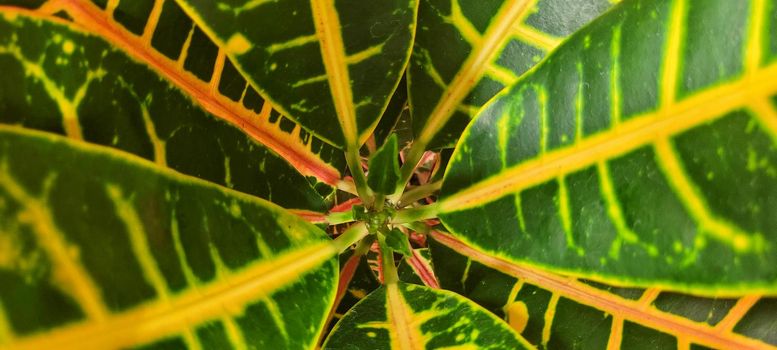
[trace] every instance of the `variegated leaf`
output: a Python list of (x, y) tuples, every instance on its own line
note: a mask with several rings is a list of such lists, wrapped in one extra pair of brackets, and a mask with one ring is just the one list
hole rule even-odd
[[(701, 349), (710, 347), (718, 349), (777, 349), (774, 314), (777, 307), (777, 298), (754, 295), (735, 297), (703, 297), (663, 291), (659, 288), (640, 289), (610, 286), (595, 282), (562, 277), (531, 267), (514, 265), (503, 260), (485, 256), (445, 234), (436, 233), (430, 243), (436, 270), (442, 286), (470, 298), (506, 320), (510, 326), (538, 348), (546, 349), (565, 348), (598, 349)], [(482, 263), (471, 259), (481, 259)]]
[(773, 0), (735, 1), (709, 0), (637, 1), (625, 2), (574, 35), (535, 70), (488, 105), (466, 130), (448, 167), (442, 190), (441, 219), (454, 235), (485, 252), (511, 261), (574, 276), (628, 285), (657, 286), (709, 295), (777, 292), (777, 217), (770, 212), (777, 204), (777, 52)]
[(569, 1), (547, 0), (506, 0), (484, 1), (450, 0), (421, 0), (419, 11), (419, 28), (408, 72), (409, 90), (416, 143), (422, 148), (452, 146), (470, 120), (484, 103), (505, 87), (511, 85), (558, 45), (561, 41), (612, 6), (613, 0), (583, 0)]
[(351, 309), (337, 325), (323, 347), (325, 349), (428, 349), (451, 348), (503, 349), (528, 349), (533, 348), (504, 323), (474, 303), (454, 293), (406, 283), (400, 282), (386, 285), (373, 292)]
[(423, 285), (431, 288), (440, 289), (440, 284), (434, 271), (431, 261), (431, 257), (429, 249), (425, 248), (413, 249), (413, 255), (408, 257), (403, 257), (397, 268), (399, 280), (408, 283)]
[[(49, 21), (7, 8), (0, 20), (0, 64), (7, 73), (0, 85), (0, 122), (68, 135), (72, 138), (109, 146), (155, 161), (159, 166), (166, 167), (251, 194), (269, 199), (291, 208), (325, 210), (322, 199), (292, 165), (239, 129), (216, 118), (211, 114), (199, 108), (181, 92), (153, 71), (128, 57), (99, 38), (85, 33), (59, 21)], [(314, 159), (329, 175), (327, 181), (336, 182), (339, 175), (337, 169), (323, 161), (307, 149), (309, 159)], [(281, 196), (272, 193), (273, 188), (291, 188)], [(304, 167), (296, 166), (304, 172)]]
[(333, 299), (337, 276), (336, 255), (351, 242), (331, 241), (321, 230), (269, 202), (161, 168), (148, 161), (110, 149), (18, 127), (0, 126), (0, 347), (18, 349), (48, 349), (121, 348), (145, 345), (202, 348), (244, 347), (305, 349), (314, 346)]
[(378, 121), (398, 84), (409, 56), (414, 33), (417, 4), (415, 0), (393, 0), (376, 2), (320, 0), (255, 1), (246, 3), (193, 0), (179, 0), (183, 7), (208, 34), (235, 59), (236, 66), (260, 92), (280, 109), (320, 136), (336, 145), (358, 150)]

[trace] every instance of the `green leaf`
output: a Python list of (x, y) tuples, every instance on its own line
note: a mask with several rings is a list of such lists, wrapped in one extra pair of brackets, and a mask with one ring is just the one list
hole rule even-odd
[(0, 5), (5, 6), (12, 6), (24, 8), (29, 9), (35, 9), (39, 7), (43, 4), (49, 0), (0, 0)]
[(434, 272), (431, 262), (431, 256), (428, 248), (413, 249), (413, 254), (409, 256), (405, 256), (401, 261), (397, 267), (398, 276), (400, 281), (413, 284), (424, 285), (431, 288), (437, 289), (441, 288), (439, 282)]
[(336, 326), (324, 345), (324, 349), (358, 348), (363, 349), (414, 349), (455, 347), (485, 349), (528, 349), (533, 348), (510, 329), (507, 325), (474, 303), (454, 293), (401, 282), (386, 285), (373, 292), (351, 309)]
[(403, 124), (400, 120), (409, 118), (409, 112), (407, 92), (407, 85), (405, 76), (403, 76), (397, 88), (391, 98), (379, 122), (373, 132), (375, 145), (383, 145), (391, 134), (398, 134), (398, 144), (400, 149), (408, 142), (412, 139), (411, 131), (408, 127), (409, 122)]
[(344, 291), (341, 299), (336, 308), (336, 312), (333, 316), (333, 320), (330, 323), (329, 330), (334, 327), (337, 321), (358, 302), (364, 298), (370, 293), (381, 286), (375, 274), (372, 270), (365, 255), (354, 257), (354, 250), (350, 250), (340, 255), (339, 259), (340, 263), (340, 271), (339, 282), (342, 286), (344, 279), (350, 278)]
[[(336, 182), (340, 175), (334, 166), (327, 164), (298, 140), (288, 135), (280, 137), (300, 153), (293, 166), (272, 149), (258, 142), (251, 132), (260, 130), (244, 125), (242, 129), (220, 119), (199, 107), (179, 89), (165, 79), (177, 74), (188, 79), (191, 84), (204, 84), (186, 71), (172, 71), (166, 76), (134, 60), (102, 39), (55, 19), (45, 19), (8, 9), (0, 17), (0, 70), (6, 73), (0, 83), (0, 123), (17, 125), (64, 135), (71, 138), (115, 148), (154, 161), (159, 167), (165, 167), (243, 192), (270, 200), (290, 208), (324, 211), (325, 207), (321, 197), (295, 168), (305, 170), (303, 163), (313, 164), (327, 174), (322, 181)], [(229, 101), (230, 110), (251, 111)], [(163, 67), (168, 61), (156, 54)], [(213, 97), (210, 102), (216, 103), (225, 97)]]
[(583, 0), (569, 1), (547, 0), (501, 0), (488, 2), (459, 0), (421, 0), (419, 9), (418, 30), (408, 71), (410, 104), (413, 112), (413, 130), (416, 136), (416, 142), (426, 147), (452, 147), (465, 127), (481, 106), (503, 88), (511, 85), (557, 46), (565, 38), (610, 8), (615, 1), (603, 0)]
[(434, 233), (430, 244), (435, 270), (439, 277), (441, 285), (474, 301), (502, 317), (528, 341), (538, 347), (547, 349), (579, 347), (589, 349), (619, 348), (630, 349), (648, 345), (650, 349), (704, 348), (729, 349), (777, 349), (777, 339), (772, 331), (774, 326), (774, 313), (777, 308), (777, 299), (755, 295), (736, 297), (703, 297), (666, 291), (654, 287), (647, 289), (611, 286), (588, 280), (577, 280), (529, 267), (514, 265), (501, 259), (485, 256), (442, 233)]
[(369, 171), (367, 181), (371, 189), (377, 193), (385, 194), (389, 194), (393, 192), (399, 179), (399, 174), (398, 151), (397, 138), (396, 134), (392, 134), (388, 139), (372, 156), (369, 161)]
[(387, 246), (392, 250), (401, 254), (407, 257), (412, 256), (412, 249), (410, 245), (407, 236), (400, 230), (396, 228), (389, 230), (385, 233)]
[[(488, 267), (463, 255), (433, 239), (429, 238), (427, 241), (434, 272), (438, 279), (441, 288), (455, 292), (470, 299), (501, 318), (505, 318), (505, 312), (513, 286), (518, 282), (517, 278), (510, 276), (503, 272)], [(534, 339), (524, 334), (527, 339), (535, 344)]]
[(674, 290), (710, 295), (777, 292), (777, 221), (768, 208), (777, 206), (777, 52), (768, 42), (777, 36), (777, 27), (767, 25), (766, 2), (694, 1), (677, 0), (673, 2), (633, 1), (620, 5), (574, 35), (533, 72), (487, 105), (465, 132), (446, 171), (440, 203), (441, 220), (455, 236), (484, 252), (516, 263), (610, 283), (643, 286), (658, 285)]
[(296, 0), (290, 1), (259, 1), (236, 4), (197, 0), (178, 0), (186, 12), (235, 60), (236, 66), (259, 92), (281, 110), (321, 137), (336, 145), (352, 147), (361, 145), (377, 123), (398, 84), (409, 56), (415, 28), (417, 4), (415, 0), (393, 0), (376, 2), (323, 0), (319, 1)]
[(336, 255), (343, 247), (341, 242), (331, 241), (321, 230), (269, 202), (158, 167), (152, 163), (108, 148), (82, 143), (59, 136), (16, 127), (0, 126), (0, 324), (0, 344), (16, 349), (123, 348), (143, 345), (158, 346), (170, 343), (191, 348), (225, 348), (251, 345), (266, 348), (310, 349), (316, 341), (334, 297), (337, 277)]
[[(342, 151), (328, 144), (276, 110), (274, 106), (257, 92), (236, 69), (232, 59), (226, 56), (225, 49), (219, 47), (204, 34), (203, 29), (192, 21), (175, 1), (155, 0), (152, 7), (149, 1), (136, 2), (128, 1), (119, 2), (115, 8), (103, 2), (97, 7), (85, 1), (71, 2), (51, 2), (49, 12), (54, 12), (61, 7), (60, 13), (75, 20), (78, 24), (103, 37), (135, 58), (149, 65), (195, 100), (210, 113), (234, 125), (287, 160), (304, 175), (313, 177), (322, 182), (316, 184), (319, 189), (326, 189), (323, 185), (337, 185), (345, 162)], [(142, 33), (138, 28), (145, 23)]]

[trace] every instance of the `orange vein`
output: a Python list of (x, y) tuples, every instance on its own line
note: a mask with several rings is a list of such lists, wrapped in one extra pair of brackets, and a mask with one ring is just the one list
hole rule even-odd
[(740, 298), (737, 302), (729, 311), (725, 317), (714, 327), (721, 331), (730, 332), (751, 308), (757, 303), (760, 298), (760, 295), (751, 295)]
[(301, 173), (307, 176), (314, 176), (321, 181), (334, 186), (340, 181), (340, 172), (319, 158), (303, 145), (281, 131), (265, 125), (258, 125), (253, 121), (255, 115), (240, 105), (220, 95), (213, 95), (208, 84), (199, 80), (191, 74), (177, 67), (175, 63), (153, 49), (139, 37), (133, 35), (114, 23), (98, 8), (89, 2), (76, 0), (61, 0), (64, 7), (76, 23), (87, 30), (103, 37), (136, 59), (147, 64), (194, 99), (207, 111), (237, 126), (245, 133), (274, 151), (289, 162)]
[(222, 74), (226, 61), (226, 54), (223, 49), (219, 49), (217, 55), (214, 65), (214, 69), (209, 82), (209, 88), (212, 94), (218, 94), (218, 88)]
[(345, 48), (340, 31), (340, 26), (338, 14), (333, 0), (311, 0), (317, 35), (320, 42), (322, 57), (337, 115), (341, 125), (346, 143), (350, 145), (358, 143), (358, 135), (356, 123), (356, 115), (351, 88), (349, 74), (345, 54)]
[(313, 211), (300, 209), (288, 209), (286, 210), (308, 222), (316, 224), (321, 223), (326, 223), (326, 215), (324, 214)]
[(448, 234), (436, 231), (429, 233), (439, 242), (460, 253), (485, 265), (526, 281), (575, 301), (592, 307), (617, 317), (634, 322), (672, 334), (685, 336), (693, 342), (715, 348), (730, 349), (777, 349), (773, 346), (751, 338), (732, 332), (724, 332), (705, 323), (699, 323), (668, 313), (662, 312), (654, 308), (644, 308), (640, 302), (618, 297), (610, 293), (585, 284), (528, 266), (515, 264), (480, 252)]
[(609, 339), (608, 338), (607, 350), (617, 350), (621, 348), (622, 339), (623, 333), (623, 319), (620, 317), (613, 317)]
[(146, 42), (150, 42), (152, 38), (153, 34), (156, 30), (159, 20), (161, 17), (162, 6), (165, 0), (156, 0), (149, 15), (146, 25), (144, 28), (142, 36), (142, 40)]
[(435, 275), (433, 270), (427, 261), (419, 254), (417, 250), (412, 250), (412, 256), (407, 259), (411, 267), (416, 273), (426, 286), (437, 289), (441, 288)]
[(390, 283), (386, 285), (387, 293), (387, 310), (389, 318), (389, 322), (393, 325), (392, 329), (396, 332), (396, 340), (398, 344), (397, 349), (406, 350), (423, 349), (424, 343), (417, 333), (413, 328), (412, 316), (407, 314), (405, 307), (405, 303), (400, 291), (397, 283)]
[(312, 0), (311, 3), (317, 37), (320, 43), (321, 52), (330, 90), (339, 122), (341, 127), (346, 145), (346, 159), (361, 198), (371, 198), (370, 189), (366, 186), (366, 178), (363, 171), (359, 154), (360, 147), (358, 129), (356, 121), (356, 111), (353, 99), (346, 55), (342, 36), (340, 31), (341, 27), (334, 0)]
[(658, 296), (661, 292), (662, 291), (658, 288), (650, 288), (646, 290), (645, 290), (641, 297), (638, 299), (638, 303), (641, 304), (644, 308), (648, 308)]
[[(348, 286), (353, 278), (361, 260), (362, 254), (353, 254), (346, 262), (343, 266), (340, 271), (337, 290), (335, 296), (334, 304), (332, 304), (324, 324), (329, 324), (336, 314), (336, 312), (343, 298), (348, 290)], [(318, 344), (322, 343), (327, 335), (326, 332), (322, 332), (319, 336)]]

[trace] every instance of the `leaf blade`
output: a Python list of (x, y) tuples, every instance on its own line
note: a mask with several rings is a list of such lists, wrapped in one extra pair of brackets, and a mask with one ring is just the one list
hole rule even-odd
[(386, 239), (386, 246), (390, 249), (391, 253), (396, 252), (400, 253), (405, 257), (409, 257), (413, 256), (412, 249), (408, 240), (408, 237), (400, 230), (396, 228), (387, 231), (385, 235)]
[(396, 134), (392, 134), (388, 139), (371, 157), (369, 161), (369, 172), (367, 178), (367, 182), (370, 188), (377, 193), (384, 194), (390, 194), (395, 190), (399, 177), (399, 162), (397, 158), (398, 152), (398, 144)]
[[(483, 5), (476, 9), (464, 2), (422, 1), (419, 18), (424, 29), (419, 30), (409, 70), (410, 102), (414, 112), (414, 130), (419, 143), (432, 148), (451, 146), (476, 111), (503, 87), (509, 86), (556, 47), (561, 40), (603, 12), (612, 5), (601, 1), (590, 1), (570, 3), (560, 3), (546, 0), (532, 1), (516, 0)], [(451, 44), (452, 39), (466, 44)]]
[[(358, 146), (366, 140), (386, 106), (402, 75), (402, 69), (407, 61), (414, 32), (416, 5), (415, 1), (396, 1), (369, 5), (359, 2), (338, 4), (328, 1), (283, 3), (283, 5), (267, 3), (220, 9), (214, 3), (198, 1), (179, 1), (187, 12), (223, 47), (229, 47), (230, 38), (245, 44), (243, 52), (232, 52), (241, 71), (271, 100), (286, 114), (291, 116), (326, 140), (341, 147)], [(240, 34), (239, 26), (258, 22), (274, 24), (261, 30), (278, 30), (275, 34), (256, 32)], [(275, 45), (288, 46), (289, 50), (266, 51), (262, 49)], [(304, 44), (286, 45), (305, 37)], [(289, 69), (290, 60), (295, 60), (294, 69)], [(371, 31), (375, 32), (371, 38), (364, 35)], [(375, 27), (377, 22), (388, 27)], [(292, 30), (288, 23), (295, 23)], [(389, 52), (383, 47), (392, 47)]]
[[(493, 311), (500, 305), (502, 313), (512, 325), (520, 326), (523, 336), (536, 345), (565, 346), (584, 342), (593, 347), (630, 347), (653, 340), (666, 341), (668, 336), (675, 338), (675, 344), (655, 343), (656, 348), (676, 348), (677, 344), (699, 344), (716, 348), (775, 348), (775, 339), (765, 335), (772, 321), (761, 316), (773, 308), (773, 298), (761, 298), (758, 294), (731, 299), (737, 296), (700, 297), (663, 291), (659, 288), (643, 289), (613, 286), (561, 276), (530, 266), (516, 264), (484, 254), (445, 233), (433, 231), (432, 236), (444, 249), (432, 245), (432, 253), (437, 254), (441, 268), (452, 267), (447, 264), (464, 257), (471, 268), (477, 268), (479, 275), (471, 275), (468, 269), (454, 268), (446, 274), (464, 273), (476, 279), (465, 286), (451, 288), (481, 303), (487, 303)], [(493, 289), (470, 289), (469, 284), (479, 285), (486, 282), (477, 279), (485, 276)], [(590, 328), (579, 328), (580, 322), (595, 326)], [(754, 307), (755, 300), (761, 300), (761, 305)], [(515, 308), (516, 304), (523, 304), (524, 308)], [(563, 312), (565, 320), (558, 319)], [(441, 279), (444, 287), (447, 280)], [(624, 333), (626, 323), (629, 329)]]
[[(400, 282), (383, 286), (360, 301), (341, 321), (335, 328), (323, 348), (335, 348), (350, 344), (373, 349), (419, 349), (430, 347), (458, 346), (462, 347), (473, 346), (479, 348), (533, 348), (521, 338), (511, 331), (500, 321), (473, 303), (453, 293)], [(431, 302), (440, 308), (433, 311), (425, 304)], [(465, 324), (457, 323), (459, 318), (468, 318), (471, 322)], [(357, 324), (363, 324), (360, 330)], [(472, 334), (472, 330), (477, 330), (476, 334)]]
[[(19, 73), (9, 75), (5, 83), (17, 87), (5, 90), (0, 97), (4, 102), (2, 122), (13, 124), (21, 123), (29, 127), (64, 134), (69, 130), (71, 136), (95, 143), (112, 146), (157, 162), (161, 166), (165, 166), (261, 197), (270, 198), (273, 186), (295, 188), (288, 196), (274, 198), (286, 206), (324, 211), (322, 200), (292, 165), (297, 165), (306, 175), (314, 174), (333, 184), (339, 181), (339, 171), (316, 155), (299, 140), (277, 130), (243, 124), (247, 133), (264, 128), (280, 136), (299, 157), (280, 152), (290, 163), (274, 153), (272, 142), (269, 149), (256, 142), (256, 135), (246, 136), (229, 122), (240, 123), (240, 119), (223, 122), (195, 104), (173, 85), (162, 79), (158, 72), (165, 71), (180, 78), (179, 84), (197, 86), (190, 93), (202, 97), (208, 85), (149, 47), (139, 44), (139, 39), (119, 27), (86, 2), (79, 2), (94, 22), (107, 26), (103, 35), (136, 44), (135, 56), (128, 56), (72, 23), (13, 8), (4, 8), (3, 15), (5, 44), (2, 49), (5, 68)], [(214, 93), (212, 104), (234, 116), (234, 112), (254, 119), (253, 111)], [(59, 68), (55, 60), (74, 64), (67, 73)], [(132, 59), (149, 59), (156, 72)], [(275, 171), (289, 173), (285, 180), (268, 174)], [(45, 58), (35, 49), (41, 45), (51, 52)], [(45, 30), (61, 41), (39, 37)], [(11, 39), (19, 28), (26, 28), (16, 41)], [(257, 182), (258, 177), (268, 181)]]
[[(168, 337), (177, 337), (214, 320), (221, 328), (231, 323), (247, 334), (257, 331), (251, 319), (274, 325), (284, 336), (271, 341), (282, 347), (308, 348), (315, 343), (334, 295), (337, 271), (335, 257), (342, 247), (329, 239), (317, 228), (265, 201), (167, 170), (161, 169), (146, 161), (103, 147), (70, 141), (61, 137), (14, 127), (0, 126), (1, 161), (0, 192), (4, 202), (1, 239), (12, 249), (26, 243), (19, 240), (22, 232), (36, 233), (32, 247), (48, 244), (68, 252), (78, 250), (80, 255), (54, 253), (46, 248), (39, 252), (47, 257), (57, 257), (58, 261), (37, 260), (38, 267), (51, 269), (51, 273), (35, 274), (17, 263), (31, 252), (22, 251), (3, 260), (3, 286), (0, 290), (4, 314), (14, 333), (13, 346), (19, 348), (84, 346), (87, 342), (96, 347), (120, 347), (155, 342)], [(12, 276), (31, 278), (67, 299), (74, 294), (70, 278), (90, 279), (98, 287), (95, 294), (75, 298), (74, 305), (91, 304), (101, 306), (103, 313), (71, 313), (67, 318), (57, 318), (57, 309), (36, 309), (40, 323), (29, 325), (23, 316), (39, 305), (13, 302), (29, 282)], [(48, 206), (37, 209), (51, 213), (51, 225), (43, 227), (19, 214), (34, 207), (42, 199)], [(82, 272), (61, 272), (58, 260), (83, 267)], [(205, 231), (189, 220), (201, 205), (200, 219)], [(91, 177), (79, 177), (79, 165), (91, 167)], [(285, 327), (292, 320), (308, 326), (299, 328)], [(292, 304), (305, 303), (305, 317)], [(107, 240), (130, 242), (121, 246), (107, 244)], [(241, 313), (258, 309), (268, 310), (261, 316), (255, 313)], [(173, 260), (166, 260), (161, 251), (172, 252)], [(72, 231), (80, 227), (89, 227), (85, 234)], [(106, 256), (124, 256), (124, 259), (104, 260)], [(262, 332), (269, 339), (274, 329), (266, 329)], [(80, 212), (87, 214), (70, 218), (70, 214)], [(229, 228), (229, 233), (219, 232), (219, 228)], [(309, 299), (310, 292), (321, 297)], [(52, 234), (64, 240), (51, 240)]]
[[(772, 220), (732, 205), (759, 207), (765, 204), (774, 180), (768, 173), (774, 140), (770, 114), (759, 111), (777, 90), (772, 78), (777, 69), (769, 60), (753, 60), (759, 65), (741, 66), (703, 87), (688, 85), (688, 75), (711, 69), (710, 65), (664, 64), (701, 55), (682, 46), (707, 45), (712, 51), (728, 45), (744, 48), (764, 44), (763, 39), (742, 36), (736, 41), (721, 41), (703, 35), (704, 17), (728, 11), (739, 14), (731, 19), (740, 33), (771, 30), (747, 27), (764, 21), (741, 19), (750, 15), (744, 2), (733, 7), (718, 1), (709, 13), (689, 2), (680, 1), (638, 9), (642, 4), (623, 4), (574, 36), (533, 73), (494, 100), (468, 129), (446, 174), (441, 204), (442, 220), (460, 238), (502, 256), (574, 276), (648, 286), (655, 283), (683, 291), (773, 292), (772, 270), (737, 267), (724, 281), (706, 277), (712, 267), (723, 263), (710, 251), (720, 249), (745, 260), (768, 259), (774, 232)], [(582, 64), (598, 50), (610, 53), (609, 85), (585, 74)], [(764, 162), (765, 169), (748, 171), (744, 158), (719, 149), (745, 147)], [(540, 232), (553, 236), (525, 256), (525, 239)], [(491, 229), (513, 248), (497, 248), (494, 240), (474, 237), (480, 229)], [(481, 228), (464, 220), (471, 215), (484, 215), (493, 223)], [(752, 180), (736, 194), (724, 194), (742, 175)], [(656, 35), (636, 46), (630, 39), (647, 31)], [(646, 10), (658, 15), (642, 23), (627, 20), (646, 16)], [(598, 99), (603, 86), (611, 87), (605, 100)], [(746, 55), (726, 55), (728, 62), (737, 62)], [(657, 77), (640, 89), (645, 74)], [(602, 39), (603, 45), (585, 45), (596, 37)], [(541, 222), (533, 215), (545, 207)], [(505, 237), (512, 229), (525, 235)], [(631, 67), (633, 78), (618, 66)], [(563, 249), (554, 249), (553, 242), (562, 243)], [(642, 268), (650, 260), (651, 271)]]

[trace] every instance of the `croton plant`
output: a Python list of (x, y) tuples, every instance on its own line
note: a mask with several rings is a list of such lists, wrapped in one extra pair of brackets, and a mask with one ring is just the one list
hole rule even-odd
[(388, 349), (477, 348), (608, 349), (777, 349), (777, 0), (405, 0), (0, 0), (0, 349)]

